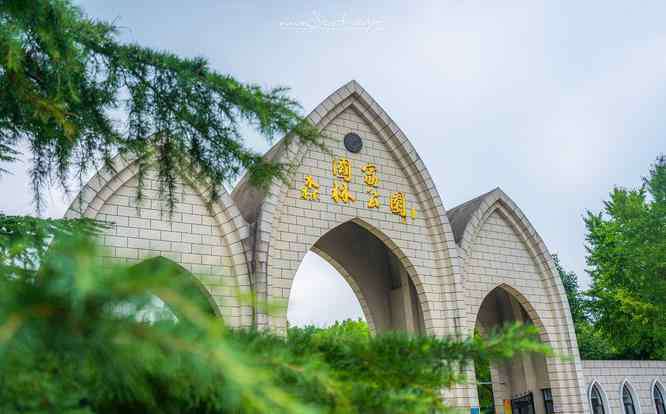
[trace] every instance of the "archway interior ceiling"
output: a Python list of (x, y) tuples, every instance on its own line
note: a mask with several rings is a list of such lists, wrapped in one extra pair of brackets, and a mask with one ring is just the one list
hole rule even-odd
[(533, 324), (533, 322), (521, 304), (508, 292), (499, 286), (493, 290), (484, 300), (478, 313), (477, 318), (477, 326), (483, 327), (486, 330), (496, 327), (500, 327), (509, 324), (517, 322)]
[(365, 304), (364, 308), (370, 313), (365, 319), (372, 321), (374, 329), (379, 332), (390, 330), (423, 331), (423, 318), (414, 286), (406, 270), (394, 253), (377, 237), (361, 226), (353, 222), (346, 222), (329, 231), (315, 243), (314, 249), (335, 260), (353, 280), (358, 289), (359, 301)]

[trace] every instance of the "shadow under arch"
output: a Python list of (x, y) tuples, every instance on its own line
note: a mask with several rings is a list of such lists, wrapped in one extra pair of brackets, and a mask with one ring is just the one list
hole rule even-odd
[(425, 332), (424, 310), (428, 311), (428, 305), (419, 281), (415, 274), (414, 266), (393, 241), (372, 225), (359, 218), (355, 218), (337, 225), (325, 232), (309, 249), (331, 263), (343, 276), (355, 292), (369, 323), (376, 333), (393, 330), (412, 332)]
[[(498, 362), (476, 361), (477, 378), (490, 378), (489, 383), (479, 384), (478, 392), (481, 396), (481, 385), (491, 385), (490, 401), (479, 401), (482, 408), (502, 412), (505, 402), (510, 401), (514, 413), (527, 413), (544, 414), (548, 412), (548, 404), (552, 408), (551, 380), (549, 374), (549, 365), (544, 355), (536, 353), (518, 354), (506, 362)], [(487, 293), (476, 311), (475, 328), (481, 335), (485, 335), (494, 330), (515, 323), (530, 324), (539, 328), (541, 341), (552, 346), (541, 320), (531, 304), (518, 290), (503, 283), (496, 286)], [(490, 372), (479, 372), (479, 367), (486, 367)]]
[(477, 318), (475, 323), (477, 328), (479, 327), (479, 322), (478, 318), (485, 301), (495, 292), (500, 289), (508, 294), (519, 303), (523, 310), (526, 312), (527, 318), (524, 322), (530, 323), (537, 327), (539, 331), (539, 337), (542, 342), (546, 344), (551, 344), (550, 338), (545, 326), (541, 318), (536, 311), (536, 310), (526, 297), (520, 291), (505, 283), (498, 284), (488, 292), (475, 311), (476, 318)]
[[(214, 299), (201, 281), (186, 269), (177, 263), (169, 259), (162, 256), (155, 256), (144, 260), (130, 267), (132, 273), (144, 276), (149, 280), (153, 276), (160, 282), (164, 281), (175, 288), (181, 296), (197, 306), (202, 311), (212, 316), (222, 317), (221, 312)], [(156, 295), (173, 310), (176, 316), (180, 316), (178, 310), (178, 306), (170, 302), (169, 298), (164, 298), (157, 294)], [(148, 293), (153, 294), (149, 288)]]
[(313, 246), (310, 251), (314, 253), (330, 264), (342, 277), (347, 283), (353, 292), (360, 305), (369, 328), (371, 332), (376, 332), (374, 317), (369, 307), (364, 295), (355, 279), (350, 274), (339, 262), (325, 252)]

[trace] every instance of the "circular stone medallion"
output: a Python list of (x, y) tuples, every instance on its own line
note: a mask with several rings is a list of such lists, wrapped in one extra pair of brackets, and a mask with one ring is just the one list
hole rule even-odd
[(353, 153), (357, 153), (361, 151), (363, 144), (362, 140), (358, 134), (352, 132), (344, 135), (344, 145), (347, 150)]

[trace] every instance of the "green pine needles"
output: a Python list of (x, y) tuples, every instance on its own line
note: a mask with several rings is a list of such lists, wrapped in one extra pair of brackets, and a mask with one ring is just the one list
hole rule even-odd
[(301, 117), (299, 104), (287, 96), (285, 88), (265, 89), (255, 85), (244, 84), (231, 77), (214, 72), (203, 58), (185, 59), (172, 54), (118, 41), (115, 28), (111, 24), (89, 18), (67, 0), (1, 0), (0, 5), (0, 161), (14, 161), (20, 149), (27, 147), (32, 155), (31, 179), (37, 211), (43, 207), (43, 188), (56, 182), (66, 190), (71, 179), (78, 178), (80, 184), (89, 172), (102, 165), (110, 167), (113, 154), (122, 153), (138, 161), (140, 182), (150, 163), (155, 161), (162, 196), (173, 207), (176, 177), (180, 174), (208, 184), (211, 200), (219, 195), (220, 186), (247, 170), (254, 184), (263, 185), (284, 174), (286, 166), (268, 161), (244, 145), (239, 131), (245, 125), (251, 125), (269, 140), (278, 134), (290, 134), (308, 143), (318, 142), (319, 131)]

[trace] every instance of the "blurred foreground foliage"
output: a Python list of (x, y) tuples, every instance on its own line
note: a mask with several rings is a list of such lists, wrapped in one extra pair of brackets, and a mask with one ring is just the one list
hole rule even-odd
[[(269, 413), (426, 413), (447, 411), (441, 400), (441, 390), (466, 380), (461, 371), (474, 359), (498, 360), (512, 357), (521, 352), (550, 352), (537, 340), (534, 326), (512, 326), (483, 340), (476, 336), (464, 340), (393, 333), (372, 336), (364, 322), (345, 321), (328, 328), (290, 328), (286, 337), (252, 330), (231, 330), (211, 311), (211, 307), (189, 278), (170, 262), (156, 259), (132, 266), (102, 265), (94, 238), (96, 223), (85, 221), (44, 220), (0, 215), (0, 290), (0, 412), (7, 413)], [(150, 306), (155, 295), (165, 302), (177, 318), (152, 320), (136, 317), (140, 311)]]

